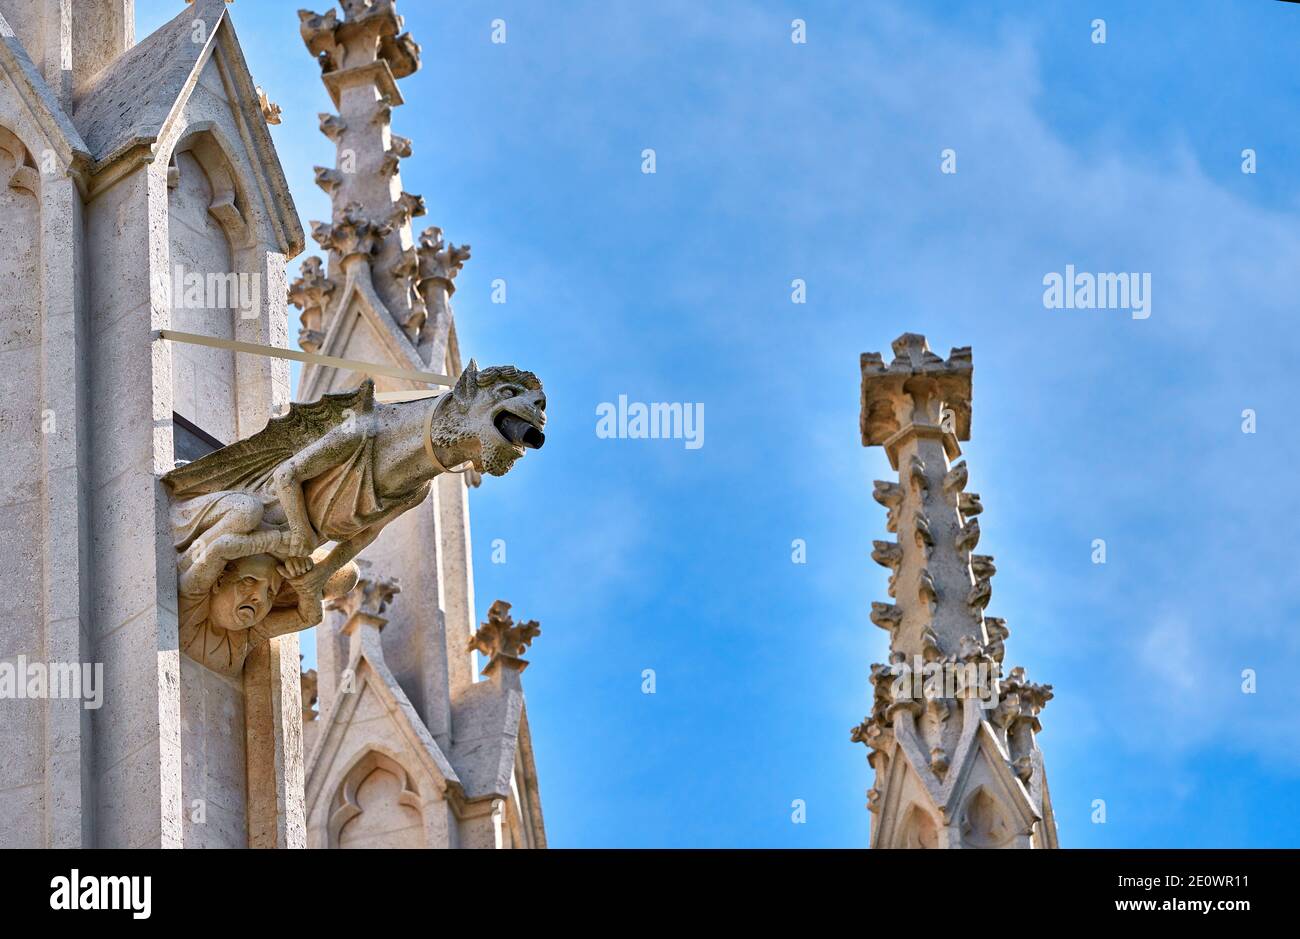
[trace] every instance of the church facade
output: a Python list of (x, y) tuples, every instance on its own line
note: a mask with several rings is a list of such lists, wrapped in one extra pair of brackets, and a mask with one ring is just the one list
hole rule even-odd
[[(279, 112), (252, 79), (225, 2), (198, 0), (153, 34), (135, 42), (133, 0), (0, 0), (0, 379), (4, 456), (14, 471), (0, 481), (0, 567), (16, 593), (0, 616), (0, 686), (5, 732), (0, 738), (0, 844), (19, 847), (542, 847), (546, 842), (520, 675), (537, 624), (516, 625), (500, 603), (480, 628), (475, 621), (467, 490), (542, 440), (545, 400), (537, 377), (516, 369), (463, 367), (449, 298), (468, 250), (445, 245), (437, 228), (414, 234), (424, 201), (401, 190), (400, 166), (413, 144), (391, 132), (399, 80), (420, 67), (419, 51), (390, 0), (353, 0), (298, 24), (337, 113), (322, 115), (322, 130), (340, 145), (340, 166), (317, 171), (335, 209), (312, 233), (321, 250), (291, 285), (285, 269), (307, 244), (269, 129)], [(382, 478), (375, 487), (383, 512), (335, 535), (346, 550), (328, 551), (301, 533), (329, 532), (313, 498), (331, 472), (336, 492), (353, 478), (348, 467), (317, 472), (310, 429), (341, 392), (360, 395), (378, 447), (401, 448), (405, 422), (439, 438), (407, 460), (429, 456), (399, 506)], [(486, 466), (448, 428), (494, 421), (510, 460)], [(294, 390), (287, 360), (289, 299), (302, 309), (301, 349), (310, 357)], [(216, 481), (231, 453), (273, 460), (263, 478)], [(319, 623), (316, 675), (300, 673), (298, 631)], [(209, 487), (183, 494), (175, 474), (188, 465)]]

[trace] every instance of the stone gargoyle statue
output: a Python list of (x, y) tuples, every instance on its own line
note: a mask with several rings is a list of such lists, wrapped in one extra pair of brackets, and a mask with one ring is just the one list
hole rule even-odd
[(467, 464), (476, 472), (503, 477), (526, 451), (544, 446), (546, 396), (536, 375), (510, 366), (479, 369), (472, 360), (451, 392), (432, 398), (392, 404), (377, 402), (371, 380), (352, 392), (328, 395), (313, 404), (293, 404), (285, 416), (271, 420), (262, 432), (176, 469), (162, 478), (172, 496), (171, 521), (178, 560), (182, 648), (193, 658), (222, 673), (240, 674), (247, 654), (260, 640), (316, 626), (323, 618), (324, 600), (344, 596), (357, 582), (354, 560), (394, 519), (425, 501), (433, 478)]

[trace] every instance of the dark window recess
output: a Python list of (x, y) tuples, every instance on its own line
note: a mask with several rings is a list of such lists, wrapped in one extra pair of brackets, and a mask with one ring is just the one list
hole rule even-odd
[(173, 413), (174, 460), (177, 464), (193, 462), (225, 446), (219, 440), (178, 414)]

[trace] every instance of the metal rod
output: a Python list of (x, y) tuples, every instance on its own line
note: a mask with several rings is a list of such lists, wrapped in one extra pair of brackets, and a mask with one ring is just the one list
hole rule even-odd
[(302, 352), (169, 330), (159, 330), (153, 335), (164, 340), (231, 350), (238, 352), (284, 359), (368, 374), (448, 387), (455, 386), (455, 379), (448, 376), (423, 372), (335, 357)]

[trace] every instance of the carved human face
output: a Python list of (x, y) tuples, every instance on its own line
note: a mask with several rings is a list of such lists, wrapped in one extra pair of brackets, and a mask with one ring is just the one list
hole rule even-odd
[(208, 614), (213, 625), (229, 630), (240, 631), (249, 629), (263, 621), (270, 612), (281, 582), (276, 559), (266, 555), (259, 555), (232, 562), (223, 573), (212, 592)]

